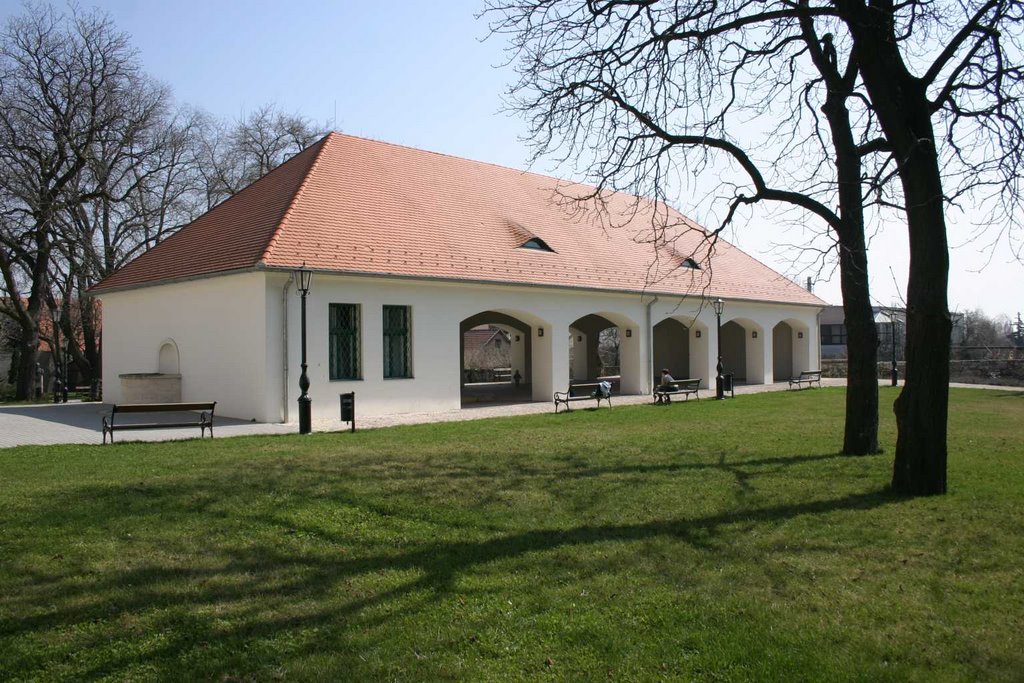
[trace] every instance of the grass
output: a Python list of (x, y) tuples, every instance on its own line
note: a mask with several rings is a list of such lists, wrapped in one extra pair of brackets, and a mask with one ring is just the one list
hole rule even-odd
[[(0, 680), (38, 679), (653, 680), (1019, 680), (1024, 667), (1024, 394), (967, 390), (951, 391), (949, 495), (905, 500), (886, 493), (895, 428), (888, 408), (882, 414), (883, 455), (853, 458), (834, 455), (842, 433), (842, 390), (824, 389), (657, 407), (644, 406), (333, 434), (107, 446), (27, 447), (0, 452)], [(883, 388), (882, 404), (889, 406), (896, 393)]]

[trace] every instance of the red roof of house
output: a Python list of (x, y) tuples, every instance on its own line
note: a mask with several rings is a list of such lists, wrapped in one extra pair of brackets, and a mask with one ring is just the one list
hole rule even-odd
[[(247, 269), (294, 269), (304, 264), (313, 271), (522, 284), (732, 298), (824, 306), (820, 299), (730, 244), (718, 239), (708, 267), (704, 230), (671, 208), (621, 193), (606, 193), (598, 203), (572, 201), (593, 194), (594, 188), (499, 166), (333, 132), (94, 286), (93, 291), (99, 292)], [(664, 231), (672, 243), (655, 248), (649, 241), (653, 225)], [(554, 252), (520, 248), (525, 241), (539, 236)], [(692, 254), (705, 270), (679, 267)]]
[(488, 325), (476, 327), (466, 331), (463, 336), (463, 342), (465, 353), (474, 353), (478, 351), (496, 338), (500, 338), (506, 342), (509, 341), (508, 334), (502, 330)]

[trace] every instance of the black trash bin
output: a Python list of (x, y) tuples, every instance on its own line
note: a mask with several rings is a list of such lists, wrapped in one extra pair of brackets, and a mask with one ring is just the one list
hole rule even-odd
[(340, 394), (340, 417), (341, 421), (350, 423), (350, 432), (355, 432), (355, 392)]

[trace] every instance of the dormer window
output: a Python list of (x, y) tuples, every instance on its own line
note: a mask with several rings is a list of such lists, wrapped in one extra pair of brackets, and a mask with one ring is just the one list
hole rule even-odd
[(550, 252), (555, 252), (548, 244), (538, 237), (532, 237), (521, 245), (520, 248), (531, 249)]
[(679, 267), (686, 269), (691, 269), (700, 270), (701, 268), (699, 264), (692, 258), (684, 258)]

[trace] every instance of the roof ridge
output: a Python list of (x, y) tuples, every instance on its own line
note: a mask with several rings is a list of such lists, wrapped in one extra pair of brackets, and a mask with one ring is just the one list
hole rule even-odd
[(298, 201), (318, 166), (331, 139), (336, 133), (332, 130), (319, 141), (320, 148), (305, 174), (302, 181), (289, 202), (280, 219), (276, 228), (267, 243), (266, 247), (257, 262), (262, 264), (269, 258), (279, 236)]

